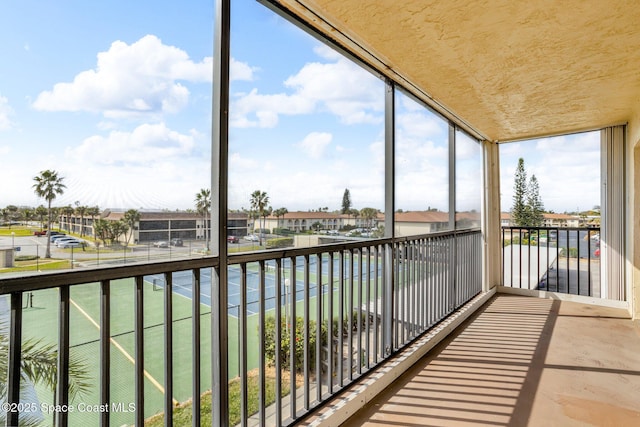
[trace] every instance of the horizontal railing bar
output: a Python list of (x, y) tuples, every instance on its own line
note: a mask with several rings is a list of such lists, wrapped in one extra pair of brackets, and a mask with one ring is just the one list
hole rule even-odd
[[(4, 278), (0, 279), (0, 295), (18, 291), (31, 291), (55, 288), (59, 286), (98, 282), (102, 280), (112, 280), (200, 268), (217, 267), (219, 263), (217, 255), (181, 260), (142, 262), (129, 265), (96, 267), (95, 268), (36, 273), (26, 276)], [(262, 261), (323, 253), (342, 251), (415, 240), (423, 238), (431, 239), (443, 236), (458, 236), (475, 233), (478, 229), (444, 231), (417, 236), (410, 236), (352, 242), (343, 242), (336, 244), (329, 244), (305, 248), (267, 250), (228, 255), (228, 264), (233, 265), (250, 262)]]
[(577, 230), (583, 231), (586, 230), (591, 230), (593, 231), (601, 229), (599, 226), (581, 226), (577, 227), (555, 226), (543, 226), (539, 227), (521, 226), (503, 226), (500, 228), (507, 230), (564, 230), (572, 231)]
[(115, 280), (133, 277), (212, 267), (218, 267), (218, 257), (211, 256), (192, 259), (155, 262), (122, 266), (99, 267), (88, 269), (69, 270), (34, 274), (29, 276), (0, 279), (0, 295), (13, 292), (43, 290), (68, 285), (73, 285), (98, 282), (104, 280)]
[(301, 248), (292, 248), (265, 250), (239, 253), (229, 254), (228, 261), (229, 265), (260, 261), (272, 260), (278, 258), (287, 258), (324, 253), (346, 251), (395, 243), (413, 241), (421, 239), (432, 239), (444, 236), (455, 237), (477, 233), (481, 229), (473, 228), (475, 229), (455, 230), (444, 231), (420, 235), (415, 235), (391, 238), (374, 239), (326, 244), (316, 246)]
[[(277, 424), (296, 422), (357, 379), (416, 339), (481, 290), (481, 234), (477, 228), (397, 238), (365, 240), (294, 249), (281, 249), (229, 255), (227, 265), (240, 265), (239, 368), (241, 382), (241, 423), (250, 424), (256, 419), (249, 411), (249, 352), (257, 351), (260, 367), (259, 423), (271, 422), (264, 389), (266, 381), (264, 349), (266, 300), (265, 275), (273, 279), (276, 323), (275, 340), (279, 349), (283, 338), (289, 338), (288, 361), (284, 353), (275, 350), (276, 386), (275, 419)], [(130, 279), (135, 293), (135, 349), (136, 353), (135, 398), (143, 411), (144, 329), (152, 325), (145, 325), (143, 313), (144, 301), (143, 278), (148, 275), (163, 274), (165, 285), (163, 291), (163, 358), (164, 412), (166, 425), (171, 425), (174, 406), (173, 392), (179, 382), (174, 354), (174, 322), (178, 313), (173, 313), (174, 272), (191, 271), (195, 298), (192, 302), (192, 352), (192, 395), (200, 395), (199, 352), (200, 269), (220, 266), (218, 257), (200, 258), (75, 270), (0, 280), (0, 293), (10, 293), (18, 300), (23, 292), (59, 287), (61, 291), (59, 311), (60, 384), (68, 389), (69, 339), (69, 292), (72, 285), (102, 282), (102, 378), (115, 372), (107, 353), (108, 343), (111, 301), (109, 285), (111, 280)], [(248, 287), (248, 263), (258, 263), (259, 329), (248, 329), (247, 293), (257, 291)], [(294, 344), (297, 340), (296, 325), (298, 314), (304, 318), (305, 359), (299, 361)], [(282, 395), (281, 369), (294, 373), (303, 370), (304, 385), (297, 388), (296, 375), (290, 375), (288, 398)], [(107, 405), (112, 397), (108, 389), (102, 387), (101, 402)], [(259, 349), (252, 348), (247, 338), (258, 332)], [(68, 395), (58, 391), (58, 403), (67, 403)], [(267, 270), (264, 263), (273, 260), (278, 268)], [(230, 314), (222, 309), (217, 318), (224, 319)], [(288, 318), (289, 326), (281, 327), (283, 314)], [(302, 291), (305, 295), (303, 303), (296, 296)], [(61, 416), (58, 421), (65, 425), (67, 416)], [(136, 414), (136, 423), (141, 423), (142, 414)], [(301, 278), (297, 266), (305, 268)], [(322, 331), (322, 322), (326, 322), (327, 332)], [(303, 289), (297, 290), (298, 281), (302, 283)]]

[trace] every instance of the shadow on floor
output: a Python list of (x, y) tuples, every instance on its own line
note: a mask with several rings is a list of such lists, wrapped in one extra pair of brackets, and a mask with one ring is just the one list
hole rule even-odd
[(624, 318), (627, 314), (618, 310), (546, 299), (505, 295), (499, 295), (490, 301), (379, 396), (344, 424), (348, 426), (579, 426), (589, 425), (634, 426), (640, 425), (640, 337), (638, 324)]

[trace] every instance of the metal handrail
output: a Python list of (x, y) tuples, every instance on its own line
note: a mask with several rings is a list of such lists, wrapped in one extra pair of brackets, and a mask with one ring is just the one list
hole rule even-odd
[[(271, 423), (286, 424), (296, 422), (413, 341), (480, 292), (482, 272), (481, 252), (482, 238), (480, 230), (461, 230), (416, 236), (343, 242), (305, 248), (279, 249), (228, 255), (226, 264), (240, 279), (237, 309), (238, 341), (238, 374), (241, 387), (241, 422), (246, 423), (251, 415), (248, 411), (248, 373), (257, 357), (260, 385), (258, 419), (262, 425)], [(114, 371), (111, 367), (111, 282), (120, 279), (135, 279), (125, 285), (133, 288), (135, 362), (134, 370), (135, 424), (142, 425), (146, 406), (144, 357), (163, 357), (164, 391), (163, 408), (166, 417), (172, 417), (174, 388), (173, 329), (174, 281), (174, 272), (186, 272), (193, 288), (191, 309), (193, 366), (191, 384), (193, 397), (202, 394), (200, 379), (201, 349), (201, 269), (218, 268), (222, 264), (216, 255), (196, 258), (33, 274), (29, 276), (0, 279), (0, 295), (11, 294), (9, 390), (8, 403), (19, 403), (20, 366), (22, 330), (23, 295), (28, 292), (60, 288), (56, 303), (59, 314), (58, 335), (59, 361), (57, 403), (69, 404), (67, 385), (69, 380), (71, 287), (99, 282), (100, 316), (100, 404), (109, 405), (111, 400), (108, 378)], [(286, 356), (277, 351), (274, 362), (275, 368), (303, 372), (303, 385), (297, 389), (294, 375), (290, 376), (289, 397), (281, 397), (283, 382), (277, 378), (274, 420), (268, 418), (264, 393), (265, 379), (265, 318), (274, 315), (278, 318), (289, 317), (289, 326), (275, 332), (276, 343), (299, 340), (295, 327), (298, 317), (303, 318), (304, 356), (299, 355), (291, 345)], [(163, 304), (163, 337), (166, 348), (163, 355), (150, 355), (145, 351), (144, 332), (144, 282), (149, 276), (160, 276)], [(257, 306), (258, 331), (250, 327), (249, 307)], [(65, 426), (69, 421), (69, 413), (56, 413), (56, 425)], [(227, 317), (231, 315), (228, 308), (211, 311)], [(267, 279), (273, 287), (274, 297), (267, 297)], [(111, 415), (103, 412), (99, 417), (107, 425)], [(255, 281), (256, 291), (249, 292), (249, 280)], [(248, 345), (250, 338), (258, 341), (257, 349)], [(8, 419), (11, 423), (17, 420), (17, 414), (10, 413)], [(327, 325), (327, 338), (318, 325)], [(196, 398), (192, 409), (199, 411), (199, 403)], [(292, 280), (287, 293), (286, 279)], [(229, 301), (221, 301), (221, 306), (229, 306)], [(227, 383), (217, 384), (213, 386), (228, 387)]]

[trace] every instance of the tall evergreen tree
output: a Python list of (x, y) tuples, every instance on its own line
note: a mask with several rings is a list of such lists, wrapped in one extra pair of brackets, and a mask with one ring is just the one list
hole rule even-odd
[(344, 191), (342, 202), (342, 206), (341, 213), (344, 214), (349, 214), (352, 204), (350, 196), (350, 192), (348, 188)]
[(544, 218), (543, 214), (544, 210), (544, 206), (539, 193), (539, 185), (536, 177), (532, 174), (527, 190), (527, 205), (529, 212), (529, 226), (540, 227), (544, 224)]
[(514, 192), (513, 199), (514, 203), (511, 212), (512, 218), (516, 226), (527, 226), (529, 222), (529, 210), (526, 202), (527, 192), (527, 178), (523, 158), (519, 158), (514, 180)]

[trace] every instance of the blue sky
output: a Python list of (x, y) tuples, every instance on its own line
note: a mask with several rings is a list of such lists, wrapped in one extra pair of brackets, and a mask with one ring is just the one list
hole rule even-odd
[[(182, 209), (193, 207), (196, 192), (210, 185), (211, 81), (213, 2), (191, 1), (188, 8), (178, 2), (158, 1), (56, 1), (25, 1), (0, 4), (0, 160), (0, 207), (10, 204), (35, 206), (43, 202), (32, 193), (33, 177), (46, 168), (57, 170), (65, 179), (67, 190), (54, 204), (63, 205), (78, 203), (106, 208)], [(339, 209), (345, 187), (349, 188), (354, 207), (384, 208), (383, 83), (379, 78), (364, 71), (252, 0), (233, 0), (230, 125), (229, 207), (248, 208), (250, 195), (256, 189), (268, 192), (273, 208), (286, 207), (291, 211), (322, 208)], [(399, 185), (396, 206), (403, 209), (446, 208), (445, 123), (406, 97), (399, 97), (397, 118), (398, 152), (397, 180)], [(561, 153), (547, 159), (550, 148), (541, 142), (507, 146), (502, 171), (505, 180), (521, 155), (540, 180), (546, 207), (560, 211), (600, 204), (576, 190), (590, 181), (594, 166), (588, 163), (561, 167), (570, 179), (579, 170), (584, 179), (571, 179), (570, 194), (582, 194), (579, 200), (557, 195), (557, 178), (547, 183), (542, 175), (550, 171), (562, 173), (551, 166), (565, 157)], [(473, 194), (480, 186), (472, 168), (459, 179), (458, 190)], [(584, 148), (570, 137), (565, 144)], [(477, 199), (458, 209), (475, 208)], [(511, 185), (501, 192), (508, 198)], [(466, 195), (459, 200), (474, 199), (473, 195)], [(473, 162), (477, 153), (467, 153)]]

